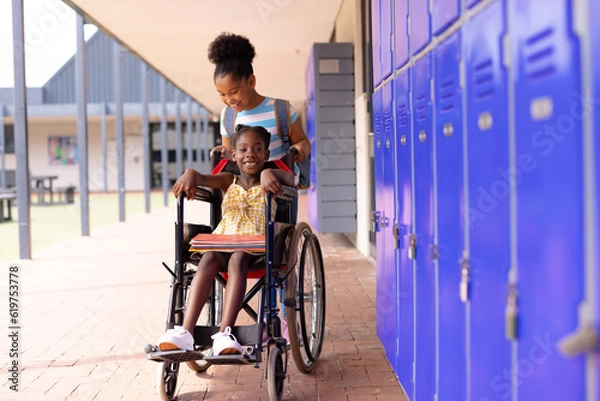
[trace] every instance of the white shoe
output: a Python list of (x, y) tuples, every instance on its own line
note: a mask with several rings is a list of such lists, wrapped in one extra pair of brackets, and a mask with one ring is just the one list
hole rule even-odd
[(158, 347), (160, 351), (180, 350), (193, 351), (194, 349), (194, 339), (190, 332), (186, 330), (181, 326), (176, 326), (172, 329), (167, 330), (165, 334), (160, 337), (158, 343)]
[(213, 349), (213, 355), (240, 354), (242, 353), (242, 348), (235, 337), (231, 333), (231, 329), (228, 325), (223, 332), (219, 332), (210, 337), (213, 339), (212, 351)]

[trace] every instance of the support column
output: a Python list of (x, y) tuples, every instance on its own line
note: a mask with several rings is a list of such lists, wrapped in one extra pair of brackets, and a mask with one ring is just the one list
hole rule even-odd
[(152, 163), (150, 151), (149, 117), (149, 113), (148, 109), (149, 105), (149, 81), (148, 77), (149, 73), (149, 69), (146, 63), (141, 62), (141, 83), (142, 121), (143, 158), (144, 174), (144, 188), (145, 210), (146, 213), (150, 213), (150, 198), (151, 176), (151, 171)]
[(102, 103), (101, 118), (101, 128), (102, 150), (102, 155), (103, 177), (103, 192), (104, 194), (108, 193), (108, 175), (107, 160), (108, 156), (107, 141), (107, 105), (104, 103)]
[(116, 147), (117, 159), (118, 181), (119, 213), (119, 222), (125, 222), (125, 184), (124, 151), (124, 137), (123, 104), (124, 97), (123, 90), (123, 53), (120, 45), (115, 42), (113, 45), (113, 81), (115, 108), (115, 125)]
[(203, 128), (203, 132), (204, 144), (203, 148), (204, 164), (204, 171), (208, 173), (210, 170), (210, 161), (209, 154), (210, 148), (209, 150), (208, 129), (208, 121), (209, 115), (207, 111), (203, 110), (202, 116), (203, 120), (202, 122)]
[(180, 104), (181, 98), (179, 89), (175, 88), (175, 114), (176, 122), (175, 120), (176, 136), (176, 177), (177, 179), (182, 175), (183, 171), (183, 160), (182, 129), (181, 115)]
[(161, 76), (160, 81), (160, 91), (161, 113), (161, 179), (164, 202), (164, 207), (168, 206), (168, 192), (169, 188), (168, 167), (169, 160), (168, 159), (167, 123), (167, 109), (166, 105), (167, 99), (167, 83), (165, 78)]
[(77, 51), (75, 57), (75, 86), (77, 109), (77, 137), (78, 153), (79, 173), (80, 177), (79, 182), (80, 207), (81, 219), (81, 236), (89, 236), (89, 192), (88, 173), (89, 169), (88, 154), (88, 135), (87, 112), (87, 89), (86, 56), (86, 45), (84, 35), (84, 18), (79, 14), (76, 15), (76, 29)]
[(187, 132), (187, 149), (186, 168), (193, 168), (193, 155), (192, 132), (192, 105), (191, 96), (186, 96), (187, 104), (187, 120), (186, 124)]
[(14, 94), (14, 129), (16, 164), (16, 180), (17, 192), (20, 259), (31, 259), (31, 236), (30, 213), (30, 197), (28, 151), (27, 101), (26, 96), (25, 59), (23, 0), (12, 0), (13, 39)]
[(204, 164), (203, 159), (202, 147), (201, 126), (201, 117), (202, 109), (200, 105), (196, 103), (196, 157), (197, 155), (196, 164), (196, 170), (202, 173), (209, 173), (203, 169)]

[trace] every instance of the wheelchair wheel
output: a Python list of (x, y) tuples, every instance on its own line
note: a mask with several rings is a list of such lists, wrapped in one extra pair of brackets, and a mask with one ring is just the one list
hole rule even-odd
[(286, 375), (283, 365), (283, 360), (281, 351), (278, 347), (274, 347), (270, 350), (267, 370), (268, 392), (270, 401), (280, 401), (282, 397), (284, 382)]
[(165, 362), (163, 363), (159, 363), (157, 367), (157, 389), (162, 401), (174, 401), (177, 397), (177, 389), (178, 379), (179, 363), (171, 363)]
[(289, 245), (288, 254), (288, 268), (292, 269), (286, 279), (286, 300), (295, 300), (295, 305), (290, 305), (286, 307), (290, 347), (298, 370), (305, 373), (313, 370), (320, 355), (323, 345), (325, 322), (325, 281), (322, 254), (318, 240), (308, 225), (302, 222), (295, 226)]
[[(221, 321), (223, 302), (223, 287), (220, 283), (216, 282), (214, 288), (214, 295), (210, 297), (208, 302), (205, 304), (198, 321), (198, 325), (211, 326), (218, 326)], [(204, 360), (187, 361), (186, 363), (189, 369), (196, 373), (200, 373), (206, 371), (211, 365), (211, 363)], [(206, 348), (201, 351), (206, 356), (211, 355), (212, 348)], [(214, 318), (211, 314), (211, 307), (210, 302), (214, 302)]]

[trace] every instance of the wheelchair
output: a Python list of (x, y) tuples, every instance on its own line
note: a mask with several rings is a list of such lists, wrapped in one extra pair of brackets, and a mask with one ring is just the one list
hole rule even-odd
[[(281, 401), (288, 364), (288, 351), (291, 351), (297, 369), (303, 373), (311, 372), (315, 367), (322, 349), (325, 324), (325, 280), (322, 254), (319, 242), (309, 225), (303, 222), (297, 222), (297, 192), (295, 188), (284, 187), (284, 197), (275, 200), (269, 193), (266, 200), (265, 254), (248, 270), (248, 279), (259, 279), (246, 293), (242, 302), (242, 308), (255, 324), (235, 325), (231, 330), (243, 348), (243, 354), (213, 355), (211, 351), (212, 341), (211, 336), (219, 331), (223, 293), (227, 285), (227, 274), (223, 272), (218, 274), (212, 285), (211, 294), (202, 311), (193, 333), (194, 341), (194, 351), (160, 351), (155, 345), (149, 344), (145, 347), (148, 359), (158, 362), (157, 372), (158, 392), (162, 401), (176, 400), (178, 391), (177, 385), (180, 364), (185, 363), (193, 372), (202, 372), (212, 365), (252, 365), (258, 369), (266, 350), (266, 375), (269, 399), (273, 401)], [(220, 190), (198, 187), (194, 199), (210, 203), (210, 226), (184, 223), (184, 194), (177, 199), (177, 215), (175, 225), (175, 261), (173, 270), (163, 262), (172, 277), (170, 289), (166, 329), (183, 324), (187, 294), (197, 263), (189, 249), (189, 240), (198, 233), (212, 233), (221, 219), (222, 194)], [(213, 174), (222, 171), (236, 172), (237, 166), (231, 161), (219, 160), (219, 156), (213, 156)], [(288, 328), (289, 342), (282, 336), (280, 312), (284, 309)], [(290, 153), (276, 166), (281, 167), (281, 163), (293, 168), (293, 157)], [(271, 202), (277, 202), (276, 216), (271, 216)], [(256, 311), (251, 303), (256, 297), (259, 303)], [(263, 333), (267, 334), (268, 340), (264, 342)]]

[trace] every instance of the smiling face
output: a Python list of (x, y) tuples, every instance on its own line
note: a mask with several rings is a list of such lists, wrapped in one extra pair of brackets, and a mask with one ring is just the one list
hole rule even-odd
[(236, 112), (240, 112), (247, 109), (251, 109), (251, 103), (256, 94), (255, 89), (255, 79), (254, 75), (250, 75), (248, 78), (234, 79), (230, 73), (226, 75), (222, 75), (215, 78), (215, 86), (219, 95), (221, 100), (228, 106), (232, 108)]
[(242, 174), (255, 175), (260, 173), (269, 157), (269, 151), (263, 138), (254, 131), (248, 130), (240, 135), (233, 144), (232, 156)]

